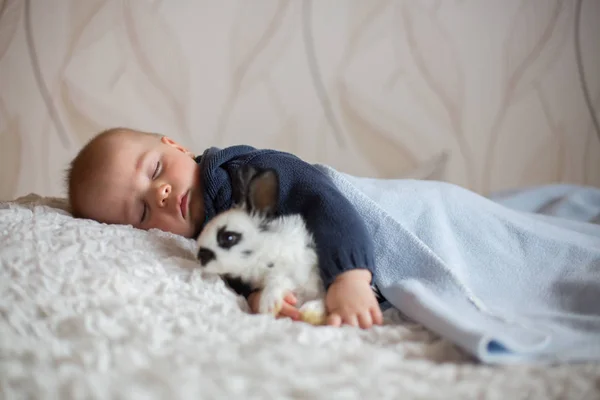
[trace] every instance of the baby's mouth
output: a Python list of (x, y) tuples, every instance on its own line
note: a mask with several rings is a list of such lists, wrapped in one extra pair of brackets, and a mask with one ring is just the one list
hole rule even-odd
[(188, 208), (189, 190), (182, 198), (181, 200), (180, 207), (181, 214), (184, 219), (186, 219)]

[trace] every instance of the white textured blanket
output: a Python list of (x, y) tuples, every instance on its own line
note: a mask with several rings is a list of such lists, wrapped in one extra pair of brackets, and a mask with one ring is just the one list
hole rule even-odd
[(321, 328), (248, 314), (245, 302), (227, 290), (221, 281), (207, 281), (194, 269), (193, 242), (160, 232), (144, 232), (128, 228), (75, 220), (62, 210), (63, 201), (29, 196), (16, 202), (0, 204), (0, 398), (168, 399), (295, 398), (459, 399), (484, 398), (592, 399), (600, 397), (600, 366), (594, 364), (492, 367), (477, 365), (458, 349), (419, 326), (405, 321), (394, 309), (386, 312), (386, 325), (367, 331), (350, 328)]

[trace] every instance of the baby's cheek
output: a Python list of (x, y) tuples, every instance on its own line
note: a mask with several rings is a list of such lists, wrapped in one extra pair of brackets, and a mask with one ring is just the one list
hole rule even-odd
[(175, 221), (170, 218), (166, 218), (161, 215), (156, 215), (153, 219), (152, 223), (149, 224), (152, 228), (182, 236), (187, 237), (191, 237), (193, 234), (193, 229), (185, 223), (179, 221)]

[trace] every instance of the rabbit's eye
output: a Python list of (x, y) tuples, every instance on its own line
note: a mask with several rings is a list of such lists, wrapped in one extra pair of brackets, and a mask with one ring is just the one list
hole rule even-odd
[(217, 235), (217, 240), (218, 244), (221, 248), (228, 249), (234, 246), (240, 242), (242, 236), (239, 232), (227, 231), (225, 226), (219, 229)]

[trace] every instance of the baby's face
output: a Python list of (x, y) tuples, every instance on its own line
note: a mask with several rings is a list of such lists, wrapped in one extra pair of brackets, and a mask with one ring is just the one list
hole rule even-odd
[(111, 144), (105, 167), (87, 195), (90, 204), (89, 213), (93, 219), (107, 223), (126, 224), (145, 230), (155, 228), (187, 237), (193, 237), (198, 233), (204, 218), (203, 202), (199, 168), (192, 155), (176, 143), (165, 137), (161, 139), (150, 137), (135, 137), (129, 136)]

